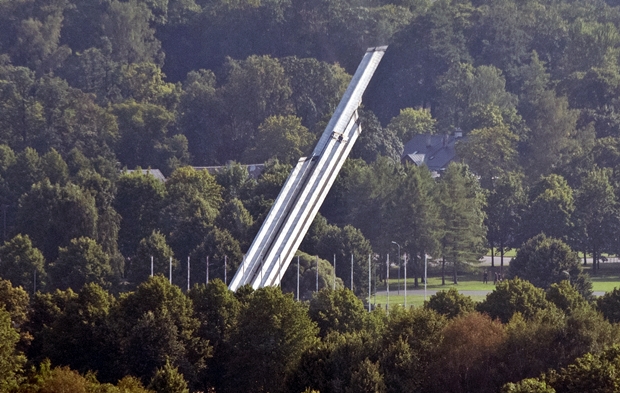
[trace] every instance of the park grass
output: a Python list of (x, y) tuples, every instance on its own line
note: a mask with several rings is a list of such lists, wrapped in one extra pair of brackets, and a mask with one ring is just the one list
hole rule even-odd
[[(509, 258), (514, 257), (516, 256), (516, 252), (517, 250), (513, 248), (509, 249), (504, 249), (504, 258)], [(500, 249), (498, 248), (494, 248), (494, 254), (496, 258), (500, 258)], [(489, 249), (486, 254), (486, 255), (490, 257), (491, 255), (491, 249)]]
[[(424, 295), (413, 295), (412, 293), (408, 293), (407, 300), (407, 306), (410, 307), (410, 306), (417, 307), (423, 306), (424, 302)], [(404, 291), (401, 291), (400, 295), (390, 293), (389, 300), (390, 307), (391, 306), (399, 305), (404, 306)], [(383, 294), (372, 295), (371, 300), (371, 304), (379, 306), (384, 307), (387, 302), (387, 295)], [(476, 302), (483, 301), (486, 297), (486, 295), (468, 295)], [(433, 294), (428, 294), (425, 300), (428, 300)]]
[(593, 285), (593, 291), (598, 292), (607, 292), (611, 291), (615, 288), (620, 286), (620, 262), (608, 262), (606, 263), (600, 263), (600, 269), (595, 273), (593, 273), (591, 264), (584, 266), (584, 271), (590, 275)]
[[(489, 284), (482, 283), (482, 275), (484, 270), (490, 268), (486, 266), (470, 266), (467, 270), (459, 272), (458, 279), (458, 284), (453, 284), (451, 274), (446, 271), (445, 285), (442, 285), (440, 272), (437, 268), (429, 269), (429, 274), (427, 288), (428, 292), (446, 290), (453, 287), (460, 291), (492, 291), (494, 287), (491, 275), (489, 275)], [(592, 280), (594, 292), (608, 292), (620, 286), (620, 262), (601, 263), (599, 271), (593, 274), (591, 264), (584, 266), (584, 271), (589, 274)], [(391, 278), (389, 302), (390, 306), (399, 305), (404, 305), (404, 279), (400, 279), (400, 296), (398, 292), (398, 278)], [(377, 286), (378, 294), (371, 297), (371, 303), (385, 306), (387, 299), (385, 282)], [(408, 292), (407, 305), (418, 307), (424, 304), (424, 294)], [(484, 300), (487, 295), (467, 295), (477, 302)], [(413, 278), (409, 277), (407, 281), (407, 287), (410, 291), (415, 289)], [(418, 290), (424, 290), (424, 283), (418, 279)], [(427, 294), (427, 301), (432, 294)]]

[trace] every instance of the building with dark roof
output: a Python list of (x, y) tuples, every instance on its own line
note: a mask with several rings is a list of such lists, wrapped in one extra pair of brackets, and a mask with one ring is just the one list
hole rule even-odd
[(446, 169), (449, 164), (457, 159), (455, 148), (455, 144), (459, 139), (463, 139), (461, 130), (457, 130), (454, 135), (440, 135), (424, 134), (414, 136), (410, 141), (405, 144), (401, 160), (402, 163), (411, 163), (417, 166), (424, 165), (433, 173), (433, 176), (438, 176)]

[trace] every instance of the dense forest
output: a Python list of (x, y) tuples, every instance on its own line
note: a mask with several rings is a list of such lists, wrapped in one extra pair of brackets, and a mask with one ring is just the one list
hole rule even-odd
[[(575, 250), (592, 256), (591, 274), (595, 274), (602, 254), (620, 254), (620, 4), (614, 1), (578, 0), (314, 0), (0, 0), (0, 198), (3, 242), (0, 247), (0, 391), (57, 392), (66, 382), (77, 392), (288, 391), (448, 391), (565, 392), (593, 390), (594, 383), (620, 383), (602, 378), (620, 367), (617, 306), (620, 293), (612, 292), (595, 300)], [(367, 91), (360, 114), (363, 131), (299, 251), (303, 302), (293, 302), (294, 272), (287, 272), (281, 289), (242, 290), (229, 294), (226, 287), (296, 160), (310, 151), (329, 119), (367, 46), (390, 45)], [(431, 256), (447, 280), (457, 281), (458, 271), (475, 262), (490, 248), (499, 252), (497, 263), (503, 266), (506, 249), (520, 250), (503, 283), (481, 304), (451, 292), (439, 294), (420, 309), (362, 312), (368, 281), (368, 255), (376, 268), (394, 250), (395, 241), (406, 255), (417, 287), (425, 255)], [(404, 143), (420, 133), (452, 134), (457, 128), (466, 136), (456, 145), (459, 159), (435, 179), (426, 168), (400, 163)], [(259, 178), (252, 178), (242, 164), (267, 163)], [(134, 170), (142, 167), (162, 170), (167, 182)], [(338, 290), (315, 292), (315, 276), (321, 289), (328, 287), (336, 274)], [(198, 167), (223, 165), (214, 175)], [(191, 289), (185, 290), (191, 262)], [(166, 281), (172, 264), (172, 285)]]

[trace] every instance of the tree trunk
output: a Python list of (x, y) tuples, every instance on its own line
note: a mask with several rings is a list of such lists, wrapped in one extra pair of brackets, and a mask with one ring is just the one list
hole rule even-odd
[(587, 253), (584, 247), (583, 256), (583, 265), (586, 266), (587, 264)]
[(504, 243), (502, 239), (500, 242), (500, 274), (503, 274), (504, 260)]
[(494, 244), (495, 243), (491, 242), (491, 267), (494, 267)]
[(598, 251), (596, 245), (597, 244), (593, 244), (593, 265), (592, 263), (593, 268), (593, 272), (596, 274), (598, 271), (600, 267), (598, 255)]
[(442, 285), (445, 285), (445, 256), (442, 256)]
[(457, 263), (455, 262), (453, 262), (453, 282), (455, 285), (458, 284), (457, 271)]

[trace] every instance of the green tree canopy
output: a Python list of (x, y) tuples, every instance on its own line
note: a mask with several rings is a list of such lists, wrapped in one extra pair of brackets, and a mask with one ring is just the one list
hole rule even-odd
[(530, 205), (524, 218), (524, 223), (521, 237), (523, 242), (532, 237), (543, 232), (546, 236), (561, 239), (566, 239), (571, 227), (571, 217), (575, 208), (573, 190), (563, 177), (555, 174), (551, 174), (540, 179), (530, 191)]
[[(247, 304), (244, 304), (239, 315), (238, 324), (230, 339), (232, 346), (232, 354), (228, 366), (229, 384), (247, 390), (262, 390), (276, 392), (283, 391), (285, 379), (297, 366), (304, 351), (316, 344), (318, 329), (308, 316), (304, 305), (294, 301), (292, 296), (282, 294), (278, 287), (266, 287), (257, 290), (250, 295)], [(270, 358), (270, 362), (263, 362), (266, 357)]]
[(405, 108), (400, 110), (399, 115), (391, 119), (390, 123), (388, 124), (387, 128), (393, 130), (404, 144), (416, 135), (425, 134), (435, 134), (436, 120), (432, 117), (431, 112), (423, 109)]
[(68, 246), (59, 248), (58, 258), (50, 267), (50, 273), (54, 286), (61, 289), (73, 289), (78, 290), (88, 283), (95, 283), (104, 288), (110, 287), (112, 278), (112, 270), (109, 257), (95, 240), (85, 237), (79, 237), (71, 240)]
[(267, 118), (259, 125), (255, 145), (256, 146), (247, 152), (245, 161), (249, 163), (262, 163), (272, 158), (276, 158), (283, 163), (296, 164), (299, 159), (309, 152), (315, 140), (315, 136), (308, 131), (308, 129), (301, 124), (301, 118), (290, 115), (288, 116), (271, 116)]
[(12, 326), (10, 313), (0, 306), (0, 389), (7, 391), (16, 387), (19, 381), (19, 374), (25, 362), (25, 357), (17, 352), (16, 345), (20, 338), (19, 334)]
[(320, 330), (319, 335), (323, 338), (332, 332), (349, 333), (364, 329), (366, 325), (367, 313), (362, 302), (347, 288), (334, 291), (330, 289), (323, 289), (314, 295), (311, 299), (308, 312), (310, 317), (318, 326)]
[(488, 294), (485, 300), (477, 305), (476, 309), (481, 312), (488, 314), (493, 320), (497, 318), (506, 324), (514, 314), (518, 312), (526, 318), (530, 318), (534, 316), (537, 311), (547, 308), (551, 305), (546, 299), (543, 289), (536, 287), (527, 281), (517, 277), (513, 279), (501, 281), (497, 286), (494, 291)]
[(478, 181), (466, 165), (451, 163), (441, 178), (439, 185), (439, 197), (441, 225), (440, 230), (440, 238), (442, 261), (442, 281), (444, 276), (443, 269), (446, 261), (452, 263), (454, 268), (454, 282), (457, 282), (456, 272), (459, 263), (476, 262), (482, 254), (484, 249), (486, 230), (484, 223), (485, 214), (483, 209), (486, 203), (484, 195)]
[(179, 373), (178, 369), (172, 366), (168, 360), (162, 368), (158, 368), (148, 387), (156, 392), (165, 393), (189, 393), (187, 383), (183, 377), (183, 375)]
[(47, 275), (45, 267), (45, 261), (41, 252), (33, 246), (28, 235), (23, 235), (19, 234), (10, 240), (5, 242), (0, 248), (0, 277), (5, 279), (11, 281), (14, 286), (20, 286), (25, 289), (30, 290), (36, 284), (40, 290), (44, 288), (47, 280)]
[(438, 313), (445, 316), (450, 319), (457, 317), (475, 310), (475, 304), (471, 297), (460, 294), (456, 288), (452, 287), (447, 291), (440, 291), (430, 297), (428, 301), (424, 305), (425, 308), (436, 311)]
[(175, 258), (172, 249), (167, 244), (165, 236), (158, 231), (153, 231), (150, 236), (141, 240), (135, 253), (135, 256), (131, 258), (126, 267), (126, 276), (135, 286), (147, 280), (151, 273), (151, 261), (153, 268), (153, 275), (158, 275), (169, 276), (170, 260), (174, 269), (179, 266), (179, 261)]
[(560, 240), (552, 238), (547, 238), (543, 233), (525, 242), (517, 252), (516, 257), (511, 260), (508, 276), (512, 278), (518, 277), (531, 283), (539, 288), (548, 289), (553, 284), (567, 279), (586, 297), (591, 296), (591, 283), (583, 272), (577, 256), (565, 243)]
[(130, 173), (123, 173), (116, 184), (117, 190), (113, 206), (121, 217), (121, 224), (119, 232), (119, 249), (126, 256), (132, 256), (142, 238), (148, 237), (154, 231), (160, 227), (159, 214), (164, 205), (164, 200), (166, 193), (165, 184), (149, 174), (143, 175), (140, 169)]
[(59, 252), (58, 248), (69, 246), (71, 239), (82, 237), (96, 238), (96, 227), (98, 216), (95, 199), (90, 192), (74, 184), (69, 183), (65, 186), (53, 185), (47, 179), (32, 186), (29, 192), (23, 195), (20, 199), (17, 221), (17, 228), (21, 233), (29, 236), (32, 240), (34, 246), (40, 249), (47, 260), (51, 261), (55, 260)]

